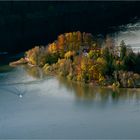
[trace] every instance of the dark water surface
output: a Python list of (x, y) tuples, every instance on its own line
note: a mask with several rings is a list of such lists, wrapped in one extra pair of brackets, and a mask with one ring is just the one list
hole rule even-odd
[(49, 76), (44, 78), (40, 70), (41, 69), (32, 69), (28, 70), (23, 67), (13, 68), (12, 69), (7, 66), (1, 66), (0, 70), (3, 69), (3, 72), (0, 73), (0, 138), (17, 138), (15, 139), (24, 138), (62, 138), (66, 139), (73, 138), (107, 138), (140, 138), (140, 94), (138, 89), (121, 89), (117, 91), (113, 91), (109, 89), (94, 87), (83, 85), (75, 84), (62, 78), (58, 78)]

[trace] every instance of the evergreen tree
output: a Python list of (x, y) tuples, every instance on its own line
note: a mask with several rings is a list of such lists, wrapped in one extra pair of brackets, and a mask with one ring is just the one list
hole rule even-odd
[(120, 44), (120, 59), (123, 60), (126, 54), (126, 49), (127, 51), (126, 46), (126, 45), (124, 41), (122, 40)]

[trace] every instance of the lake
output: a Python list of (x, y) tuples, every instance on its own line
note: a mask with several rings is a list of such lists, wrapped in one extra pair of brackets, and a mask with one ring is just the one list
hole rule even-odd
[(111, 139), (116, 138), (121, 139), (126, 138), (124, 139), (140, 138), (140, 94), (139, 89), (120, 89), (116, 91), (111, 90), (111, 89), (95, 87), (79, 84), (73, 83), (65, 79), (51, 76), (44, 76), (39, 68), (32, 68), (30, 69), (22, 66), (15, 68), (11, 68), (6, 65), (4, 66), (0, 66), (0, 138), (2, 139), (13, 138), (17, 139), (21, 138), (25, 138), (40, 139), (45, 138), (76, 139), (98, 138), (103, 139)]

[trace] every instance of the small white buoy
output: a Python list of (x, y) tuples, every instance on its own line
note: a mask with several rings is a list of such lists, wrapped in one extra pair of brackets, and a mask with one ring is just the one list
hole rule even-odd
[(23, 97), (20, 93), (19, 96), (21, 99)]

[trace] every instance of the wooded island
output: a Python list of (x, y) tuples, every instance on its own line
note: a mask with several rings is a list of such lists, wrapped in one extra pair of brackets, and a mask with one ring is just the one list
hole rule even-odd
[(36, 66), (41, 67), (45, 74), (49, 74), (60, 75), (65, 77), (70, 80), (85, 83), (89, 83), (94, 85), (107, 86), (111, 86), (115, 88), (119, 87), (128, 88), (132, 88), (139, 87), (140, 75), (140, 53), (134, 53), (131, 47), (127, 46), (124, 41), (120, 41), (120, 45), (115, 45), (114, 41), (111, 37), (107, 37), (102, 43), (98, 38), (94, 38), (92, 34), (78, 31), (76, 32), (72, 32), (59, 35), (57, 39), (52, 43), (51, 43), (46, 46), (36, 46), (26, 52), (24, 57), (19, 60), (15, 62), (10, 63), (11, 66), (16, 66), (20, 64), (27, 64), (32, 67)]

